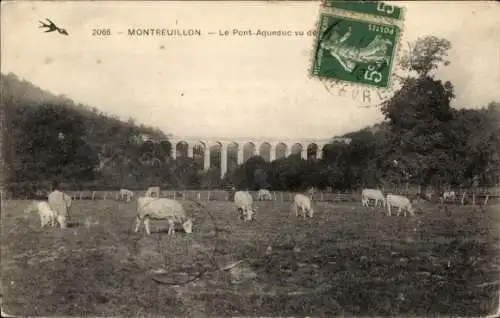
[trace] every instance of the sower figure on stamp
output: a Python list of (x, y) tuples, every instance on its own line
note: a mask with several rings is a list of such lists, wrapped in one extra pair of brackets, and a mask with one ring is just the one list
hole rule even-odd
[(48, 203), (51, 208), (55, 213), (56, 217), (56, 220), (53, 220), (53, 226), (55, 226), (55, 222), (59, 223), (62, 228), (66, 228), (69, 220), (69, 215), (68, 211), (70, 203), (67, 200), (66, 196), (63, 192), (59, 191), (59, 184), (55, 179), (52, 183), (52, 192), (48, 196)]

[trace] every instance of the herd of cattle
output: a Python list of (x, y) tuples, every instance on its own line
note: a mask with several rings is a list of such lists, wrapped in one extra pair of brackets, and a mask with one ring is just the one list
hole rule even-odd
[[(188, 216), (182, 203), (178, 200), (160, 197), (160, 187), (149, 187), (144, 196), (137, 198), (137, 211), (135, 232), (139, 232), (140, 224), (144, 223), (147, 234), (151, 233), (149, 225), (151, 220), (167, 220), (169, 225), (168, 234), (172, 236), (175, 232), (175, 225), (180, 223), (186, 233), (192, 233), (194, 218)], [(41, 227), (48, 226), (66, 228), (69, 220), (69, 212), (72, 201), (70, 196), (63, 192), (56, 190), (48, 194), (48, 201), (33, 201), (27, 208), (26, 213), (37, 211), (40, 217)], [(385, 197), (380, 189), (363, 189), (361, 196), (362, 206), (368, 207), (370, 200), (373, 200), (376, 208), (381, 203), (382, 207), (386, 208), (390, 217), (392, 208), (397, 208), (399, 216), (404, 210), (404, 217), (408, 213), (414, 216), (414, 209), (410, 200), (405, 196), (389, 194)], [(255, 219), (257, 208), (254, 204), (252, 195), (247, 191), (235, 191), (233, 201), (239, 218), (245, 222)], [(294, 197), (291, 210), (297, 217), (312, 218), (314, 214), (313, 206), (311, 202), (312, 193), (304, 194), (298, 193)], [(129, 203), (134, 197), (134, 193), (126, 189), (121, 189), (116, 197)], [(272, 200), (272, 196), (269, 190), (262, 189), (257, 192), (257, 201)], [(446, 192), (443, 196), (448, 198), (455, 193)]]

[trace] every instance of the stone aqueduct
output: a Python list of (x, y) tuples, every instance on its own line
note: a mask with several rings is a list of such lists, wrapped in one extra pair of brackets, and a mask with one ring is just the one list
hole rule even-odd
[[(185, 150), (184, 156), (194, 158), (195, 149), (203, 154), (203, 166), (205, 171), (211, 167), (211, 148), (216, 147), (220, 148), (220, 162), (221, 178), (225, 175), (228, 170), (228, 157), (230, 150), (236, 153), (236, 164), (241, 164), (254, 155), (259, 155), (267, 161), (272, 161), (284, 157), (288, 157), (291, 153), (300, 154), (303, 159), (313, 156), (319, 159), (323, 157), (324, 146), (333, 142), (350, 143), (351, 139), (338, 137), (326, 139), (311, 138), (295, 139), (289, 139), (283, 138), (279, 139), (269, 138), (218, 138), (175, 136), (169, 136), (167, 142), (171, 145), (170, 156), (173, 160), (182, 155), (182, 147), (187, 148), (187, 154)], [(155, 140), (154, 144), (163, 140)], [(147, 139), (142, 142), (149, 141)]]

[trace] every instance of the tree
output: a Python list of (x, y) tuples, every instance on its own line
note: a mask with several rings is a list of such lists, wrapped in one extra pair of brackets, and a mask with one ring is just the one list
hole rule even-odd
[[(445, 58), (451, 46), (450, 41), (432, 36), (422, 38), (419, 38), (414, 45), (410, 45), (410, 50), (402, 60), (401, 64), (402, 68), (410, 72), (417, 72), (417, 77), (409, 75), (402, 80), (402, 86), (393, 97), (384, 103), (382, 111), (388, 121), (390, 132), (388, 136), (388, 150), (385, 155), (386, 169), (395, 170), (401, 179), (413, 177), (426, 188), (438, 171), (449, 165), (451, 153), (453, 146), (450, 142), (450, 123), (453, 118), (453, 113), (450, 104), (454, 96), (453, 87), (450, 82), (443, 82), (434, 78), (432, 71), (438, 68), (441, 64), (447, 65), (450, 63)], [(399, 162), (397, 166), (392, 165), (393, 161)], [(446, 182), (451, 180), (441, 180)]]
[(20, 130), (14, 136), (16, 144), (15, 167), (18, 178), (25, 180), (32, 180), (58, 178), (76, 180), (92, 180), (93, 172), (97, 162), (97, 156), (83, 139), (85, 132), (83, 120), (77, 113), (73, 112), (61, 105), (43, 105), (35, 108), (27, 108), (17, 124), (21, 124), (24, 129)]
[(426, 76), (431, 76), (431, 72), (437, 69), (442, 63), (445, 67), (451, 63), (446, 59), (448, 52), (451, 48), (451, 42), (445, 39), (434, 36), (426, 36), (424, 37), (419, 37), (414, 44), (409, 44), (409, 50), (401, 57), (400, 66), (407, 71), (413, 71), (417, 73), (419, 77)]

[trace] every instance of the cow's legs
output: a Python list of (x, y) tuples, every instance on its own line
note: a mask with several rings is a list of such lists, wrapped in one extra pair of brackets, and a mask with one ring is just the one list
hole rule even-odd
[(62, 230), (63, 229), (67, 227), (67, 220), (65, 215), (61, 214), (60, 213), (57, 217), (57, 220)]
[(169, 225), (168, 234), (169, 235), (174, 235), (175, 231), (175, 225), (173, 220), (168, 220)]
[(134, 232), (138, 232), (141, 222), (141, 219), (138, 215), (136, 218), (136, 226)]
[(150, 224), (150, 220), (147, 216), (144, 220), (144, 224), (146, 229), (147, 234), (149, 235), (151, 234), (149, 224)]

